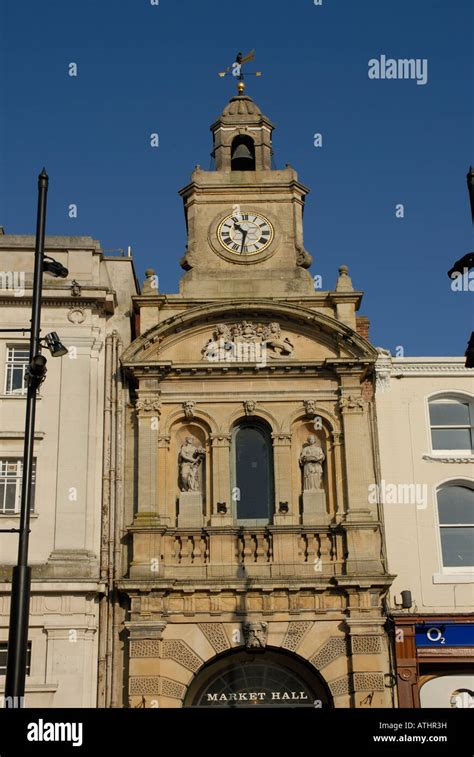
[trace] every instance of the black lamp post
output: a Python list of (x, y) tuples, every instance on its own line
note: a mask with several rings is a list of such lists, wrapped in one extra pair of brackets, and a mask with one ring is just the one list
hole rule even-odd
[[(448, 272), (449, 278), (454, 278), (455, 274), (462, 276), (474, 269), (474, 252), (470, 252), (455, 262), (453, 266)], [(474, 170), (471, 165), (466, 177), (470, 201), (471, 217), (474, 225)], [(474, 368), (474, 332), (472, 332), (469, 340), (465, 354), (466, 359), (465, 364), (465, 368)]]
[(18, 559), (17, 564), (13, 569), (10, 619), (5, 690), (6, 706), (10, 702), (21, 703), (24, 695), (27, 658), (29, 608), (31, 577), (31, 569), (28, 565), (28, 553), (30, 522), (30, 513), (36, 403), (37, 391), (46, 374), (46, 359), (41, 353), (40, 325), (41, 313), (42, 278), (45, 271), (64, 278), (68, 276), (68, 270), (56, 261), (52, 261), (55, 265), (44, 261), (44, 247), (48, 177), (44, 168), (38, 178), (38, 202), (35, 253), (29, 359), (29, 366), (26, 374), (27, 388), (25, 430), (20, 517)]

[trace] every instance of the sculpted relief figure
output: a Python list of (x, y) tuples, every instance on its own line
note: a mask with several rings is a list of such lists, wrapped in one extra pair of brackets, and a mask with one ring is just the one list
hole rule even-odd
[(216, 326), (213, 337), (201, 350), (203, 357), (208, 359), (215, 360), (219, 359), (219, 355), (231, 350), (232, 344), (232, 339), (230, 329), (226, 324), (221, 323)]
[(325, 459), (325, 456), (321, 446), (316, 436), (310, 435), (301, 452), (299, 459), (300, 466), (303, 468), (303, 487), (304, 491), (318, 490), (322, 489), (322, 475), (323, 471), (322, 464)]
[(273, 322), (265, 329), (265, 342), (268, 347), (280, 355), (289, 355), (294, 351), (294, 346), (286, 336), (283, 340), (281, 334), (281, 327), (277, 322)]
[(255, 348), (257, 355), (266, 350), (271, 358), (280, 358), (292, 355), (295, 348), (288, 337), (283, 337), (280, 324), (276, 321), (268, 324), (260, 323), (255, 323), (244, 321), (228, 325), (223, 323), (217, 324), (214, 330), (213, 336), (201, 350), (203, 358), (212, 361), (239, 360), (248, 360), (252, 352), (246, 351), (245, 347)]
[(194, 442), (196, 441), (193, 437), (189, 436), (185, 440), (180, 449), (178, 458), (179, 470), (179, 485), (182, 492), (201, 492), (201, 483), (199, 474), (199, 470), (206, 453), (204, 448), (196, 446)]
[(247, 649), (263, 649), (266, 647), (268, 630), (268, 624), (265, 622), (256, 621), (254, 622), (248, 622), (244, 623), (243, 629), (245, 641), (245, 645)]

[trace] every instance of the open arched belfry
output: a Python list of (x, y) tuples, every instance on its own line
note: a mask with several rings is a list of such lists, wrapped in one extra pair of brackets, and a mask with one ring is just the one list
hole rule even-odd
[(292, 167), (272, 169), (272, 124), (241, 87), (212, 126), (215, 170), (196, 168), (182, 192), (189, 241), (180, 263), (184, 270), (178, 294), (160, 294), (150, 269), (141, 294), (133, 299), (138, 336), (121, 357), (129, 393), (124, 425), (125, 454), (122, 510), (117, 510), (116, 549), (119, 570), (101, 644), (110, 651), (114, 672), (102, 674), (102, 703), (139, 707), (287, 705), (343, 707), (392, 707), (390, 666), (383, 603), (391, 579), (385, 567), (382, 528), (376, 504), (369, 504), (369, 486), (378, 481), (373, 405), (373, 369), (378, 353), (367, 340), (367, 320), (356, 315), (363, 294), (354, 290), (346, 266), (341, 266), (334, 291), (317, 289), (308, 270), (312, 260), (303, 242), (303, 211), (307, 190)]

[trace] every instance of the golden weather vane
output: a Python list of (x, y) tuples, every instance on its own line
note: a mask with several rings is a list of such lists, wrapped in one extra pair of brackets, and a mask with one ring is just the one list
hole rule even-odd
[[(254, 49), (244, 57), (240, 51), (237, 55), (235, 62), (224, 70), (217, 74), (222, 78), (229, 74), (233, 76), (238, 80), (237, 89), (239, 95), (243, 94), (244, 90), (245, 90), (244, 75), (242, 68), (244, 64), (254, 59), (255, 53)], [(261, 70), (256, 72), (246, 72), (246, 75), (254, 75), (260, 77), (262, 74)]]

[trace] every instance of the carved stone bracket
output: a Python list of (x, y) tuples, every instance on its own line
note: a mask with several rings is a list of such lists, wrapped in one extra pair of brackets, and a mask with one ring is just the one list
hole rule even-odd
[(392, 359), (390, 351), (382, 348), (376, 348), (379, 355), (375, 364), (376, 384), (376, 392), (382, 392), (390, 389), (390, 382), (392, 371)]
[(298, 266), (305, 268), (309, 268), (313, 261), (311, 254), (304, 248), (302, 244), (296, 243), (295, 247), (296, 249), (296, 261)]

